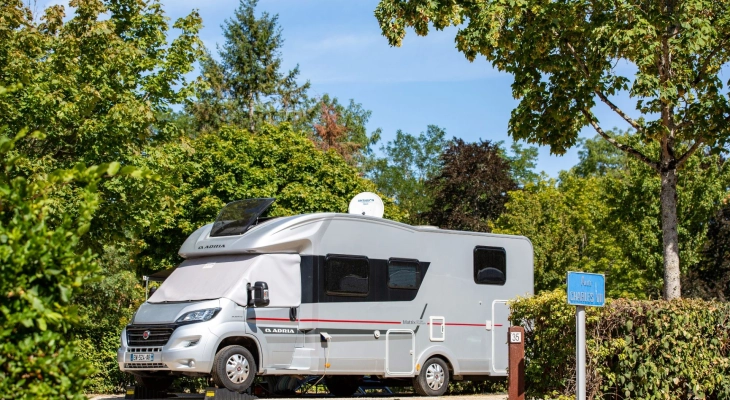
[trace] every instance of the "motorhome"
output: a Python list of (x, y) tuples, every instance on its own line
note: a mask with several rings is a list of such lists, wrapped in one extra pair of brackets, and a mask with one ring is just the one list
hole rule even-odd
[(352, 396), (364, 375), (412, 385), (417, 393), (431, 396), (444, 394), (451, 380), (478, 380), (506, 375), (508, 363), (507, 330), (509, 325), (507, 300), (533, 293), (533, 248), (526, 237), (439, 229), (431, 226), (413, 226), (381, 218), (383, 202), (368, 192), (353, 199), (349, 213), (318, 213), (275, 218), (260, 218), (275, 199), (252, 199), (233, 202), (224, 207), (216, 221), (193, 232), (178, 251), (184, 260), (138, 310), (122, 334), (117, 358), (121, 370), (134, 374), (140, 384), (163, 391), (177, 375), (210, 376), (217, 386), (238, 392), (247, 391), (257, 375), (276, 378), (322, 376), (332, 395)]

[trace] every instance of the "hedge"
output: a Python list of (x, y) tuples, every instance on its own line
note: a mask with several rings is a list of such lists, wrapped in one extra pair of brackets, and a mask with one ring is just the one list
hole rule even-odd
[[(604, 308), (587, 307), (586, 325), (587, 339), (587, 395), (589, 399), (730, 399), (730, 303), (687, 299), (668, 301), (641, 301), (618, 299), (608, 301)], [(532, 398), (570, 398), (575, 396), (575, 307), (567, 305), (566, 296), (562, 289), (528, 298), (521, 298), (511, 303), (511, 323), (525, 327), (527, 397)]]

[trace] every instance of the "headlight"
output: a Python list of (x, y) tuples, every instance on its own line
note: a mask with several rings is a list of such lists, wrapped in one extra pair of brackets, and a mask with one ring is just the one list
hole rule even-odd
[(188, 312), (182, 315), (176, 322), (180, 323), (187, 322), (200, 322), (207, 321), (215, 317), (222, 308), (211, 308), (209, 309), (205, 309)]

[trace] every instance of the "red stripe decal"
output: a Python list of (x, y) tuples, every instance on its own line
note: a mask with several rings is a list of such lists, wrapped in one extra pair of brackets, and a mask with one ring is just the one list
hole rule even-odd
[(269, 318), (257, 317), (255, 318), (250, 318), (247, 320), (252, 321), (279, 321), (290, 322), (294, 322), (296, 321), (292, 321), (288, 318)]
[[(458, 323), (445, 323), (446, 326), (458, 326), (477, 327), (485, 327), (485, 324), (478, 324)], [(495, 324), (493, 326), (497, 327), (501, 327), (504, 325), (502, 324)], [(427, 325), (431, 325), (430, 321)], [(439, 324), (434, 324), (437, 325), (441, 325)]]
[[(393, 321), (384, 321), (362, 320), (342, 320), (320, 319), (302, 319), (297, 322), (307, 322), (311, 323), (315, 322), (338, 323), (346, 323), (369, 324), (380, 324), (401, 325), (401, 322)], [(255, 318), (249, 318), (248, 321), (268, 321), (291, 322), (296, 322), (286, 318), (257, 317)], [(446, 323), (445, 326), (448, 326), (482, 327), (486, 325), (483, 324), (455, 323)], [(494, 324), (495, 327), (502, 327), (502, 324)], [(430, 326), (430, 322), (426, 324)]]
[(317, 322), (340, 323), (349, 323), (368, 324), (372, 323), (373, 324), (396, 324), (400, 325), (402, 322), (394, 321), (384, 321), (362, 320), (340, 320), (318, 319), (302, 319), (301, 322)]

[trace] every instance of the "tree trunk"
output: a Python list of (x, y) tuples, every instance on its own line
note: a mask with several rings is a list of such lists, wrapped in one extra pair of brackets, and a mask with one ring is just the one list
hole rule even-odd
[(678, 243), (677, 190), (677, 168), (663, 168), (660, 174), (661, 178), (661, 216), (663, 243), (664, 273), (664, 286), (663, 295), (665, 300), (671, 300), (681, 297), (680, 266)]
[(255, 126), (254, 121), (254, 104), (253, 97), (251, 97), (249, 101), (249, 129), (253, 134)]

